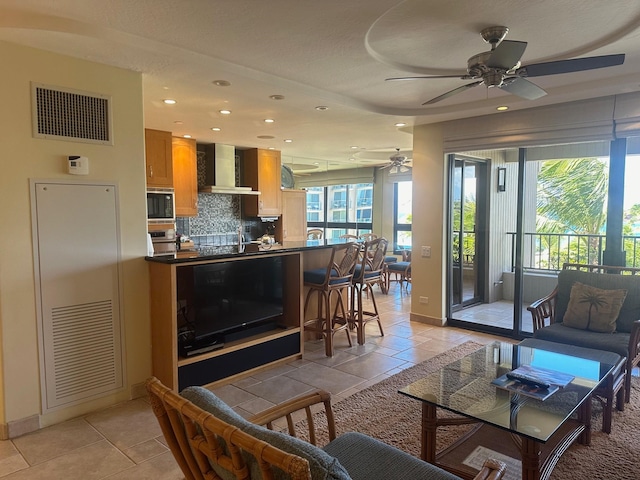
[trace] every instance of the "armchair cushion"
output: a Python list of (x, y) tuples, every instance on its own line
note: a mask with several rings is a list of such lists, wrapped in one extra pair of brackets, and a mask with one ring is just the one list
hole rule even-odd
[(349, 432), (340, 436), (325, 446), (325, 451), (338, 458), (340, 462), (349, 472), (353, 480), (388, 479), (399, 478), (399, 472), (402, 472), (402, 478), (411, 479), (450, 480), (459, 480), (459, 477), (445, 471), (396, 448), (357, 432)]
[(579, 329), (583, 329), (605, 333), (613, 333), (616, 328), (616, 322), (627, 293), (627, 289), (602, 289), (581, 283), (576, 281), (572, 286), (568, 305), (563, 321), (566, 326)]
[(616, 353), (621, 356), (627, 358), (629, 355), (629, 334), (620, 332), (615, 332), (611, 334), (604, 334), (587, 330), (581, 330), (567, 327), (562, 323), (554, 323), (538, 330), (534, 334), (534, 338), (547, 341), (568, 344), (598, 350), (602, 350)]
[[(187, 387), (181, 392), (182, 396), (197, 406), (230, 424), (261, 440), (266, 442), (283, 451), (297, 455), (308, 461), (313, 480), (351, 480), (350, 476), (337, 459), (318, 447), (297, 438), (253, 424), (242, 417), (212, 392), (202, 387)], [(289, 478), (283, 474), (280, 478), (284, 479)]]

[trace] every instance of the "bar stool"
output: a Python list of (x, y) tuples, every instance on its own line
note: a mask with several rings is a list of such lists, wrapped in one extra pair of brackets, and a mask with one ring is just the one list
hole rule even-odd
[[(343, 296), (351, 285), (355, 267), (359, 257), (360, 245), (352, 242), (333, 246), (329, 263), (326, 267), (303, 272), (304, 286), (309, 288), (304, 305), (305, 318), (304, 325), (304, 330), (313, 332), (323, 336), (325, 344), (325, 352), (328, 357), (333, 356), (333, 335), (340, 330), (345, 330), (350, 347), (352, 344), (351, 338), (348, 328), (349, 316), (344, 305)], [(318, 296), (317, 317), (306, 320), (306, 315), (310, 299), (315, 292)], [(335, 297), (335, 305), (332, 310), (332, 297)]]
[[(360, 262), (356, 265), (352, 283), (350, 327), (357, 329), (357, 338), (358, 344), (363, 345), (365, 342), (365, 328), (367, 322), (376, 320), (380, 330), (381, 336), (385, 336), (378, 311), (373, 289), (373, 285), (381, 282), (384, 263), (388, 242), (386, 239), (381, 237), (364, 243), (360, 258)], [(372, 310), (365, 310), (363, 295), (365, 291), (369, 294), (372, 305)]]

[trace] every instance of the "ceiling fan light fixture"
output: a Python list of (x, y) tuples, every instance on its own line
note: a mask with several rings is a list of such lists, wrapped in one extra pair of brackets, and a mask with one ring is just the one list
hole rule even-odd
[(390, 174), (396, 174), (398, 171), (398, 167), (394, 165), (394, 167), (393, 165), (389, 171)]
[(509, 107), (507, 106), (499, 106), (495, 109), (498, 111), (505, 111), (509, 109)]
[(402, 165), (400, 168), (400, 172), (403, 173), (405, 173), (409, 171), (409, 170), (406, 166)]

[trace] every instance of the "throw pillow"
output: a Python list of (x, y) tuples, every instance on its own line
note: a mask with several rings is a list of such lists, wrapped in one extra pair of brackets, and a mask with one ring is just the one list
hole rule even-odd
[(572, 285), (568, 307), (562, 322), (566, 325), (573, 328), (589, 330), (604, 333), (611, 333), (615, 331), (617, 318), (628, 291), (624, 289), (612, 290), (605, 290), (581, 283), (576, 282)]

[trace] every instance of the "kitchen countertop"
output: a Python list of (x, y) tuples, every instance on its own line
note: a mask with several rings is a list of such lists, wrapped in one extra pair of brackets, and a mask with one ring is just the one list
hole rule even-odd
[(346, 243), (345, 239), (335, 240), (328, 240), (310, 240), (299, 242), (286, 242), (282, 245), (278, 244), (274, 244), (266, 246), (259, 244), (251, 243), (243, 244), (241, 250), (237, 245), (215, 246), (202, 246), (198, 247), (193, 250), (183, 250), (171, 255), (162, 255), (150, 257), (145, 257), (145, 261), (168, 264), (186, 263), (198, 261), (241, 257), (273, 253), (282, 253), (302, 251), (310, 249), (323, 248), (328, 248), (336, 244)]

